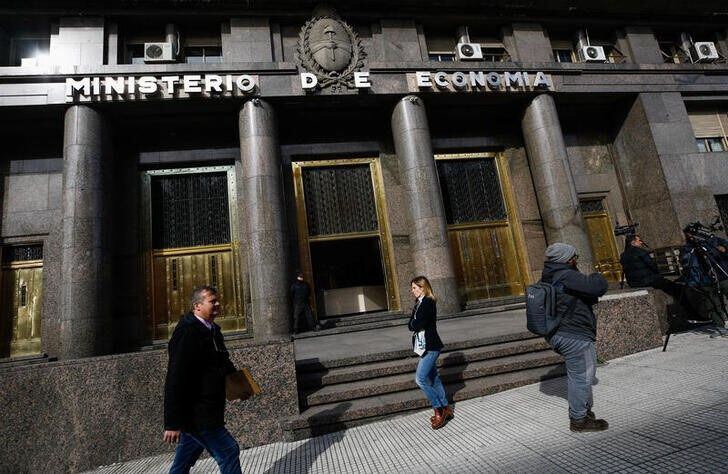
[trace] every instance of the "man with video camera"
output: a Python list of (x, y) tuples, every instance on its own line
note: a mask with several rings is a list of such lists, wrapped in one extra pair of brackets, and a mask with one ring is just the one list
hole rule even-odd
[(723, 299), (728, 295), (728, 241), (716, 236), (712, 232), (715, 228), (715, 224), (708, 227), (696, 222), (684, 227), (685, 244), (680, 251), (680, 260), (683, 271), (681, 279), (688, 287), (696, 290), (697, 295), (691, 298), (696, 310), (706, 319), (711, 318), (716, 325), (717, 335), (728, 337), (728, 330), (725, 326), (725, 307)]
[(704, 299), (697, 291), (683, 283), (670, 280), (661, 275), (648, 246), (635, 231), (636, 225), (622, 226), (615, 229), (615, 235), (625, 235), (625, 249), (620, 258), (624, 276), (630, 288), (653, 288), (658, 289), (671, 296), (675, 303), (679, 304), (689, 316), (688, 319), (703, 319), (704, 312), (698, 303)]

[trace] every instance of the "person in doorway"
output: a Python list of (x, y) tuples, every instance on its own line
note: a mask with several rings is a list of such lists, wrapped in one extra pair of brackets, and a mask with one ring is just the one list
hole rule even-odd
[(560, 325), (554, 334), (547, 339), (554, 350), (565, 358), (567, 377), (567, 395), (569, 407), (570, 430), (575, 432), (602, 431), (608, 429), (608, 423), (602, 419), (597, 419), (591, 409), (593, 405), (592, 385), (595, 379), (597, 362), (595, 341), (597, 321), (592, 307), (607, 290), (608, 284), (606, 280), (600, 273), (584, 274), (577, 269), (578, 255), (574, 246), (563, 243), (554, 243), (547, 247), (545, 255), (546, 259), (542, 275), (542, 281), (556, 286), (558, 292), (556, 310), (561, 319)]
[(408, 329), (414, 332), (412, 339), (413, 346), (420, 357), (415, 376), (416, 383), (425, 394), (434, 409), (434, 415), (430, 419), (432, 429), (436, 430), (441, 428), (454, 417), (454, 410), (449, 406), (445, 390), (437, 370), (437, 360), (444, 346), (437, 332), (437, 316), (436, 299), (429, 281), (425, 276), (418, 276), (411, 281), (411, 292), (415, 299), (415, 303), (408, 324)]
[(290, 289), (291, 300), (293, 307), (293, 334), (301, 333), (301, 320), (305, 319), (306, 326), (303, 330), (308, 330), (312, 329), (316, 331), (320, 329), (320, 325), (314, 321), (310, 305), (310, 298), (311, 292), (309, 284), (304, 279), (303, 272), (297, 271), (295, 275), (296, 278)]
[(204, 450), (208, 451), (217, 463), (222, 474), (241, 473), (238, 444), (224, 426), (224, 415), (226, 399), (225, 383), (227, 375), (236, 371), (229, 357), (220, 328), (214, 321), (220, 310), (220, 304), (215, 287), (202, 286), (194, 289), (191, 296), (191, 310), (178, 323), (169, 342), (169, 359), (165, 387), (163, 441), (170, 443), (178, 443), (170, 473), (188, 473)]

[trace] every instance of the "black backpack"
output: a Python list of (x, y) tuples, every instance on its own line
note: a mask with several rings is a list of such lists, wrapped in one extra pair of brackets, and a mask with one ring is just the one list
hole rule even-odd
[(560, 282), (552, 283), (541, 281), (531, 285), (526, 288), (526, 307), (527, 329), (536, 335), (549, 337), (555, 333), (561, 323), (562, 317), (572, 312), (576, 304), (577, 298), (573, 298), (565, 315), (558, 314), (557, 307), (557, 299), (559, 294), (564, 294), (564, 287)]

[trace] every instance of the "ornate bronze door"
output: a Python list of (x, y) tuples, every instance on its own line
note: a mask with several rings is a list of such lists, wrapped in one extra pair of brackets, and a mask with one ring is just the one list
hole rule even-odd
[(218, 289), (223, 312), (215, 319), (224, 331), (239, 331), (245, 329), (239, 272), (239, 245), (231, 240), (231, 212), (230, 201), (234, 201), (234, 175), (232, 167), (212, 167), (196, 169), (156, 171), (145, 172), (144, 181), (149, 199), (148, 262), (148, 285), (151, 331), (155, 340), (169, 338), (179, 318), (189, 310), (189, 298), (194, 287), (202, 285), (211, 285)]
[(11, 357), (37, 354), (41, 353), (41, 316), (42, 294), (42, 275), (43, 271), (42, 248), (40, 244), (3, 247), (2, 254), (2, 319), (0, 323), (0, 357)]
[(619, 254), (617, 250), (613, 232), (613, 227), (603, 199), (588, 199), (580, 200), (580, 206), (587, 230), (595, 268), (595, 271), (600, 272), (608, 281), (617, 282), (621, 281), (621, 276), (622, 270), (619, 261)]
[(301, 269), (315, 296), (313, 303), (320, 317), (374, 311), (399, 309), (399, 297), (394, 275), (391, 238), (388, 229), (381, 173), (378, 159), (354, 159), (296, 162), (292, 163), (295, 188)]
[(438, 173), (445, 209), (451, 250), (455, 259), (457, 276), (461, 292), (467, 301), (524, 294), (528, 271), (523, 252), (523, 239), (520, 226), (514, 224), (515, 220), (512, 215), (512, 201), (507, 171), (501, 158), (492, 154), (469, 154), (436, 155)]

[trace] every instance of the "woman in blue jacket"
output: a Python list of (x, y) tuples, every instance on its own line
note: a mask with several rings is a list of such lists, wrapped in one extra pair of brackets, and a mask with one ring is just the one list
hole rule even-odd
[[(430, 419), (432, 429), (439, 429), (455, 416), (452, 409), (448, 404), (447, 396), (437, 370), (437, 360), (443, 347), (443, 344), (437, 332), (436, 321), (436, 299), (429, 281), (425, 276), (418, 276), (411, 281), (411, 292), (416, 299), (408, 325), (409, 329), (414, 332), (412, 339), (413, 347), (421, 357), (416, 370), (415, 381), (425, 394), (432, 405), (435, 413)], [(418, 335), (422, 330), (424, 334), (424, 352), (421, 347), (418, 353)]]

